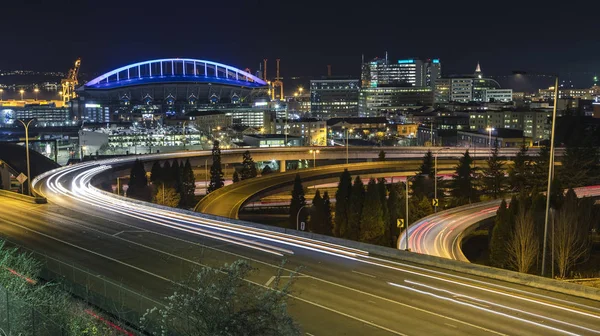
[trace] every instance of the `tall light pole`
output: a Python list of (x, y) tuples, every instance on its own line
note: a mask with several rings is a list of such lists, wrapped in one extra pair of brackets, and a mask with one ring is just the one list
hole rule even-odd
[(0, 101), (4, 100), (3, 99), (3, 94), (4, 90), (0, 88)]
[(492, 149), (491, 140), (492, 132), (496, 129), (490, 126), (489, 126), (486, 128), (486, 132), (487, 130), (489, 135), (488, 138), (489, 156), (491, 156), (491, 147)]
[(36, 88), (34, 90), (35, 95), (35, 99), (36, 101), (38, 100), (38, 96), (39, 90), (40, 89)]
[(22, 102), (23, 100), (23, 96), (25, 91), (22, 89), (18, 92), (20, 92), (21, 100)]
[(409, 224), (408, 226), (409, 220), (409, 185), (411, 177), (407, 175), (405, 190), (406, 188), (405, 205), (405, 214), (406, 212), (405, 219), (406, 233), (405, 237), (406, 241), (406, 246), (405, 250), (410, 252), (409, 243)]
[(183, 122), (183, 147), (185, 151), (186, 145), (186, 139), (185, 126), (188, 121), (187, 120)]
[(25, 129), (26, 143), (26, 157), (27, 171), (28, 193), (31, 197), (32, 195), (31, 182), (30, 163), (29, 148), (28, 139), (29, 141), (28, 133), (28, 129), (31, 123), (31, 122), (35, 120), (35, 118), (33, 118), (26, 122), (22, 120), (18, 119), (17, 120), (22, 123)]
[[(557, 74), (551, 76), (555, 77), (554, 94), (554, 101), (551, 125), (550, 144), (548, 175), (546, 195), (546, 201), (544, 225), (543, 247), (541, 271), (541, 276), (545, 276), (545, 265), (547, 250), (547, 244), (548, 226), (550, 214), (551, 181), (552, 182), (554, 166), (554, 153), (555, 131), (557, 108), (557, 103), (559, 95), (559, 78)], [(527, 73), (522, 71), (513, 71), (513, 75), (524, 75)]]
[(319, 154), (320, 152), (320, 150), (311, 150), (313, 149), (309, 150), (309, 153), (313, 154), (313, 168), (317, 167), (316, 166), (316, 154)]
[(299, 217), (301, 210), (307, 206), (308, 205), (305, 205), (303, 206), (298, 210), (297, 215), (297, 222), (296, 220), (297, 226), (297, 232), (299, 229)]
[(434, 213), (437, 213), (437, 188), (437, 160), (438, 154), (441, 150), (445, 150), (450, 148), (448, 147), (443, 147), (445, 148), (441, 148), (436, 151), (434, 157), (434, 198), (436, 201), (435, 205), (434, 206)]
[(352, 129), (351, 131), (347, 126), (346, 131), (346, 164), (348, 164), (349, 158), (349, 149), (348, 151), (349, 145), (349, 133), (352, 133)]

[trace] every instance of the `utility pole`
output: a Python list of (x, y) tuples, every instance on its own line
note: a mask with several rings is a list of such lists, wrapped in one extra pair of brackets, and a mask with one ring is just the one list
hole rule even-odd
[(36, 118), (32, 118), (26, 123), (18, 118), (17, 120), (22, 123), (25, 129), (26, 143), (26, 156), (27, 172), (28, 192), (29, 196), (32, 196), (31, 175), (30, 170), (29, 139), (28, 133), (28, 129), (31, 123)]

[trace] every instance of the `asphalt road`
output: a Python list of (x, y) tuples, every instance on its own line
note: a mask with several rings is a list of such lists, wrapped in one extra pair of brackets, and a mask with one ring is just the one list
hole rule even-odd
[(140, 291), (157, 300), (172, 291), (175, 282), (183, 278), (192, 270), (203, 265), (216, 266), (242, 258), (249, 260), (258, 270), (249, 280), (263, 284), (268, 283), (283, 259), (287, 259), (286, 270), (302, 267), (295, 286), (290, 311), (307, 335), (441, 335), (472, 334), (519, 335), (600, 334), (600, 306), (597, 302), (473, 276), (380, 258), (361, 251), (298, 237), (207, 219), (199, 214), (175, 212), (116, 199), (89, 187), (90, 175), (106, 168), (90, 163), (66, 168), (42, 178), (35, 186), (49, 198), (49, 204), (39, 205), (18, 202), (4, 198), (0, 200), (0, 233), (10, 240), (67, 262), (83, 265), (106, 278), (122, 282), (129, 288)]
[[(436, 214), (422, 219), (414, 223), (409, 226), (408, 243), (410, 249), (414, 252), (456, 260), (470, 262), (463, 253), (461, 248), (461, 244), (465, 231), (482, 221), (495, 216), (501, 200), (495, 200), (493, 201), (483, 202), (439, 212)], [(600, 196), (600, 186), (588, 186), (574, 189), (579, 197), (594, 196)], [(404, 232), (400, 237), (398, 244), (398, 249), (406, 249), (406, 235)]]

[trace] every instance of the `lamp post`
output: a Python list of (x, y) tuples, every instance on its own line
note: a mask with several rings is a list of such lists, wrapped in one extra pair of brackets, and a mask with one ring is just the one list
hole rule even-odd
[(185, 126), (188, 121), (187, 120), (183, 122), (183, 128), (182, 126), (183, 132), (183, 147), (185, 151), (186, 148), (186, 139)]
[(348, 151), (349, 145), (349, 133), (352, 133), (352, 130), (348, 128), (346, 128), (346, 164), (348, 164), (349, 158), (349, 149)]
[(35, 99), (36, 101), (38, 100), (38, 96), (39, 90), (40, 89), (36, 88), (34, 90), (35, 95)]
[(30, 165), (29, 146), (28, 139), (29, 141), (28, 133), (28, 129), (31, 123), (31, 122), (35, 120), (35, 118), (33, 118), (26, 122), (20, 119), (16, 119), (22, 123), (25, 129), (26, 143), (26, 157), (27, 171), (28, 193), (32, 197), (31, 180)]
[(409, 226), (408, 228), (409, 222), (409, 185), (411, 177), (407, 175), (406, 181), (406, 185), (405, 190), (406, 188), (405, 205), (406, 214), (405, 219), (406, 233), (405, 237), (406, 241), (406, 246), (405, 250), (410, 252), (409, 243)]
[[(547, 250), (547, 245), (548, 225), (550, 214), (550, 207), (551, 185), (554, 167), (554, 153), (555, 131), (557, 108), (557, 104), (559, 93), (559, 79), (558, 74), (554, 74), (555, 79), (554, 92), (554, 101), (551, 125), (550, 146), (548, 174), (546, 197), (545, 217), (544, 222), (543, 249), (542, 255), (541, 276), (545, 276), (545, 265)], [(513, 75), (524, 75), (528, 73), (521, 71), (513, 71)]]
[(488, 138), (489, 156), (491, 156), (491, 140), (492, 132), (496, 129), (490, 126), (489, 126), (486, 128), (486, 132), (487, 130), (489, 135)]
[(318, 150), (311, 150), (313, 149), (309, 150), (309, 153), (313, 154), (313, 168), (317, 167), (316, 166), (316, 154), (319, 154), (320, 152), (320, 150), (316, 149)]
[[(434, 199), (437, 200), (437, 161), (438, 153), (443, 150), (450, 149), (449, 147), (443, 147), (445, 148), (441, 148), (435, 151), (434, 160)], [(436, 204), (434, 206), (434, 213), (437, 213), (437, 201)]]
[(296, 220), (297, 226), (297, 232), (299, 229), (299, 217), (301, 210), (307, 206), (308, 205), (305, 205), (303, 206), (298, 210), (297, 215), (297, 222)]
[(2, 89), (0, 89), (0, 101), (4, 100), (3, 99), (3, 94), (4, 90)]
[(23, 96), (25, 91), (22, 89), (19, 91), (21, 98), (21, 100), (23, 100)]

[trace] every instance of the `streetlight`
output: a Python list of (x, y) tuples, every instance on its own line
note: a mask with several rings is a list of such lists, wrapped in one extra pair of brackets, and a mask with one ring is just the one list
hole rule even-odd
[(445, 148), (441, 148), (435, 151), (434, 160), (434, 200), (436, 201), (434, 204), (434, 213), (437, 213), (437, 187), (437, 160), (438, 154), (440, 151), (450, 149), (449, 147), (443, 147)]
[(35, 120), (35, 118), (31, 118), (28, 122), (25, 123), (22, 119), (17, 119), (18, 121), (22, 123), (25, 129), (26, 143), (26, 155), (27, 171), (28, 191), (29, 195), (32, 196), (31, 178), (30, 169), (30, 162), (28, 138), (28, 127), (30, 126), (31, 122)]
[(186, 139), (185, 126), (188, 121), (187, 120), (183, 122), (183, 147), (185, 151), (186, 145)]
[(0, 89), (0, 101), (4, 100), (3, 99), (3, 94), (4, 90), (2, 89)]
[(349, 159), (349, 153), (348, 149), (349, 145), (349, 133), (352, 133), (353, 131), (352, 129), (346, 128), (346, 164), (348, 164)]
[(304, 205), (298, 210), (297, 217), (297, 232), (299, 229), (299, 217), (301, 210), (307, 206), (308, 205)]
[(313, 154), (313, 168), (317, 167), (316, 166), (316, 154), (319, 154), (320, 152), (320, 150), (316, 149), (318, 150), (311, 150), (313, 149), (309, 150), (309, 153)]
[(495, 131), (495, 128), (489, 126), (486, 128), (486, 132), (487, 130), (489, 135), (488, 139), (488, 143), (490, 154), (491, 156), (491, 140), (492, 132)]
[(405, 202), (406, 214), (405, 219), (406, 233), (405, 237), (406, 241), (406, 246), (405, 250), (410, 252), (409, 245), (409, 229), (408, 225), (409, 221), (409, 187), (410, 179), (413, 178), (413, 180), (416, 176), (411, 177), (407, 175), (405, 188), (406, 190)]
[(23, 100), (23, 96), (25, 91), (22, 89), (19, 91), (21, 96), (21, 100)]
[(35, 95), (35, 99), (37, 102), (38, 98), (39, 89), (37, 88), (34, 89)]
[[(550, 214), (550, 206), (551, 182), (553, 177), (554, 161), (554, 153), (555, 131), (557, 107), (558, 96), (559, 78), (557, 74), (554, 74), (555, 79), (554, 92), (554, 101), (552, 118), (550, 148), (549, 161), (547, 186), (546, 195), (546, 201), (545, 214), (544, 227), (543, 246), (541, 274), (543, 277), (545, 274), (545, 265), (547, 246), (548, 223)], [(527, 73), (523, 71), (513, 71), (513, 75), (524, 75)]]

